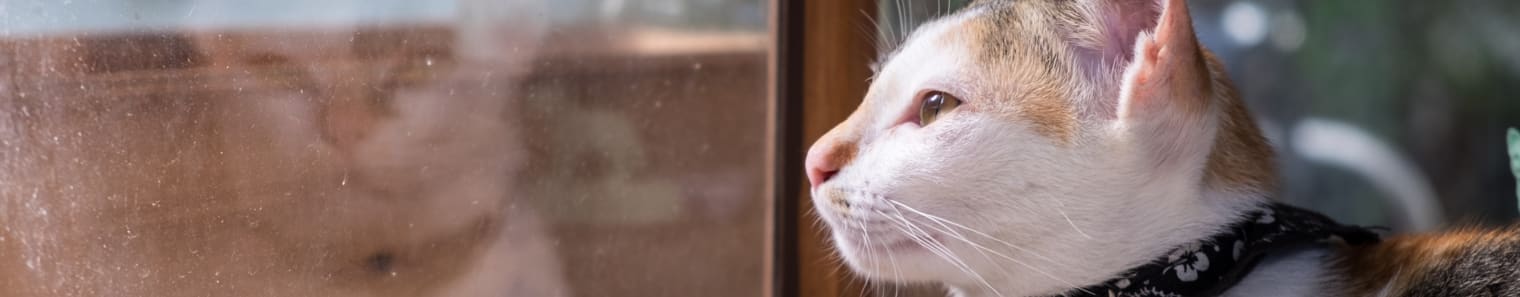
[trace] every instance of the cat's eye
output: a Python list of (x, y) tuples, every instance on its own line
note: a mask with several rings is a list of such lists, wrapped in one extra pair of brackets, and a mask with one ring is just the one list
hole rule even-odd
[(921, 96), (921, 105), (919, 111), (918, 124), (921, 126), (926, 126), (933, 122), (946, 113), (950, 112), (962, 103), (959, 99), (947, 93), (938, 91), (930, 91)]

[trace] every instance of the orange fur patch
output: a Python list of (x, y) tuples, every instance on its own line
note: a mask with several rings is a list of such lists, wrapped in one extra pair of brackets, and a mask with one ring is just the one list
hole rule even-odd
[[(992, 74), (967, 75), (985, 80), (972, 83), (991, 88), (982, 95), (996, 99), (1003, 107), (987, 108), (1018, 120), (1028, 121), (1037, 133), (1064, 143), (1073, 137), (1078, 126), (1078, 108), (1074, 106), (1079, 84), (1068, 63), (1076, 54), (1064, 32), (1072, 28), (1052, 28), (1050, 24), (1069, 24), (1078, 13), (1068, 3), (1033, 1), (980, 3), (989, 6), (989, 12), (959, 29), (969, 33), (970, 43), (977, 46), (977, 64), (987, 65)], [(1199, 79), (1211, 80), (1212, 104), (1217, 104), (1219, 129), (1205, 169), (1205, 184), (1216, 189), (1243, 189), (1270, 191), (1277, 185), (1274, 153), (1269, 143), (1262, 135), (1227, 75), (1221, 61), (1205, 48), (1199, 46), (1203, 59), (1198, 60), (1209, 72)], [(1097, 96), (1117, 95), (1117, 89), (1112, 92), (1096, 92)], [(1194, 104), (1199, 113), (1209, 105)]]
[(969, 44), (974, 45), (976, 63), (988, 66), (987, 73), (967, 76), (982, 80), (972, 84), (989, 88), (977, 94), (1001, 104), (986, 109), (1016, 120), (1028, 121), (1036, 133), (1063, 143), (1069, 142), (1077, 127), (1075, 111), (1070, 100), (1074, 94), (1070, 89), (1072, 76), (1065, 64), (1070, 58), (1059, 32), (1049, 27), (1055, 17), (1045, 13), (1056, 9), (1053, 3), (1026, 1), (1001, 4), (1011, 6), (991, 10), (965, 25), (961, 30), (969, 33)]
[(837, 162), (841, 168), (853, 161), (858, 152), (858, 142), (853, 140), (846, 141), (842, 141), (836, 144), (831, 152), (829, 157)]
[(1338, 296), (1403, 296), (1411, 288), (1427, 281), (1442, 281), (1428, 279), (1431, 275), (1441, 269), (1449, 269), (1451, 261), (1460, 261), (1464, 252), (1478, 248), (1509, 245), (1520, 245), (1520, 229), (1512, 228), (1506, 230), (1492, 230), (1464, 229), (1438, 234), (1407, 235), (1391, 238), (1377, 245), (1342, 248), (1335, 257), (1332, 269), (1343, 277), (1346, 285)]
[(1277, 184), (1275, 153), (1269, 142), (1261, 133), (1224, 69), (1223, 64), (1213, 53), (1204, 49), (1203, 53), (1213, 77), (1215, 103), (1219, 105), (1219, 125), (1214, 146), (1205, 166), (1205, 184), (1216, 189), (1238, 189), (1242, 188), (1266, 191), (1273, 191)]

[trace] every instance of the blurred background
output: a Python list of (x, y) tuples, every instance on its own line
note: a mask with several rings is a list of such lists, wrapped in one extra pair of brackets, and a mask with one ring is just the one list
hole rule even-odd
[(767, 286), (768, 167), (770, 2), (759, 0), (448, 0), (223, 1), (219, 0), (0, 0), (0, 227), (0, 296), (759, 296)]
[(1510, 1), (1401, 1), (1381, 3), (1346, 3), (1315, 1), (1196, 1), (1195, 22), (1216, 25), (1198, 26), (1201, 39), (1225, 59), (1246, 100), (1261, 118), (1282, 155), (1282, 173), (1286, 185), (1284, 199), (1314, 208), (1351, 223), (1388, 226), (1401, 230), (1427, 230), (1447, 226), (1508, 224), (1517, 216), (1516, 200), (1510, 198), (1515, 180), (1505, 169), (1504, 128), (1520, 125), (1520, 36), (1512, 29), (1520, 27), (1520, 5)]

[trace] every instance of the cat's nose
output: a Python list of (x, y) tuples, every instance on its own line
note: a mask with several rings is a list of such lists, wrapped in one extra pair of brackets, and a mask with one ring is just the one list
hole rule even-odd
[(829, 141), (824, 139), (815, 144), (809, 151), (806, 158), (805, 166), (808, 178), (811, 184), (814, 188), (825, 182), (831, 178), (846, 164), (854, 157), (855, 151), (854, 143)]

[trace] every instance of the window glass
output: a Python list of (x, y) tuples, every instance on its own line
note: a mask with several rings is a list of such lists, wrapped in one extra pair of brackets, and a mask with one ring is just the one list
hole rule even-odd
[(767, 204), (769, 5), (762, 0), (477, 0), (431, 1), (20, 0), (0, 2), (0, 296), (756, 296), (765, 288)]

